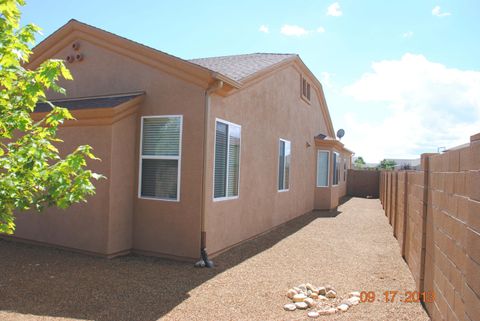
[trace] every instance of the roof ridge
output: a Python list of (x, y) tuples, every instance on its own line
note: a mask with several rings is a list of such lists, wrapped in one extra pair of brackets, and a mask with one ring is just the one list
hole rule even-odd
[(253, 52), (255, 53), (237, 54), (227, 55), (215, 56), (201, 57), (189, 59), (187, 60), (190, 61), (204, 59), (211, 59), (216, 58), (216, 59), (220, 58), (237, 57), (245, 56), (262, 55), (274, 55), (278, 56), (282, 55), (287, 56), (298, 56), (298, 54), (294, 53), (281, 53), (261, 52)]
[[(84, 26), (93, 30), (104, 33), (111, 36), (116, 37), (132, 44), (157, 53), (162, 54), (170, 59), (189, 65), (195, 68), (199, 68), (213, 75), (218, 73), (218, 72), (209, 68), (195, 63), (183, 58), (174, 55), (161, 50), (139, 42), (128, 38), (105, 29), (78, 20), (71, 17), (68, 22), (63, 25), (59, 28), (37, 43), (32, 49), (33, 51), (42, 44), (46, 42), (49, 38), (53, 37), (56, 33), (65, 28), (71, 27), (75, 28), (75, 24)], [(232, 79), (228, 79), (228, 75), (220, 75), (224, 77), (229, 81), (235, 81)]]

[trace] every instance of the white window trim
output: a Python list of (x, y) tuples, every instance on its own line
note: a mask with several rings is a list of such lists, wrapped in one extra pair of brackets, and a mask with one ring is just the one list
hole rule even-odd
[[(142, 116), (141, 119), (140, 144), (139, 145), (139, 165), (138, 188), (138, 198), (142, 199), (158, 201), (176, 202), (180, 202), (181, 168), (182, 145), (183, 131), (183, 115), (155, 115), (151, 116)], [(180, 117), (180, 125), (179, 148), (179, 156), (146, 156), (146, 157), (142, 155), (143, 139), (143, 131), (144, 119), (153, 118), (171, 118), (175, 117)], [(159, 198), (142, 196), (141, 193), (142, 167), (142, 159), (153, 159), (178, 160), (177, 181), (177, 198), (175, 199)]]
[[(279, 159), (278, 158), (277, 165), (277, 178), (276, 182), (277, 186), (277, 191), (280, 192), (288, 192), (290, 187), (290, 181), (289, 183), (289, 187), (286, 189), (278, 189), (279, 173), (280, 167), (279, 169), (280, 163)], [(290, 144), (290, 155), (292, 155), (291, 145), (291, 141), (285, 139), (279, 138), (279, 141), (277, 147), (277, 154), (279, 158), (278, 152), (278, 148), (280, 144), (280, 141), (282, 141)], [(284, 173), (283, 182), (283, 186), (285, 186), (285, 160), (284, 162), (284, 167), (283, 171)], [(290, 178), (290, 174), (289, 172), (289, 176)]]
[(317, 150), (317, 164), (316, 187), (329, 187), (330, 185), (330, 164), (329, 162), (327, 165), (327, 185), (319, 185), (318, 182), (318, 164), (319, 156), (320, 152), (325, 152), (328, 154), (327, 158), (330, 163), (330, 150)]
[[(212, 198), (214, 202), (230, 200), (238, 199), (240, 195), (240, 182), (241, 174), (240, 176), (241, 162), (241, 156), (242, 134), (242, 126), (235, 123), (224, 120), (219, 118), (215, 118), (214, 129), (214, 147), (213, 151), (214, 155), (213, 159), (212, 192)], [(215, 171), (216, 157), (215, 153), (216, 147), (216, 126), (217, 122), (219, 122), (228, 125), (227, 138), (227, 161), (226, 159), (227, 167), (225, 187), (226, 191), (228, 190), (228, 174), (229, 150), (230, 142), (229, 138), (230, 130), (230, 126), (236, 126), (240, 128), (240, 142), (238, 174), (238, 195), (234, 196), (229, 196), (219, 197), (215, 198)]]
[(339, 175), (338, 179), (337, 184), (334, 184), (334, 176), (336, 175), (336, 171), (335, 169), (339, 170), (339, 168), (334, 168), (333, 165), (334, 166), (336, 162), (333, 162), (333, 155), (336, 154), (337, 154), (337, 159), (340, 159), (340, 153), (336, 151), (333, 151), (332, 154), (332, 165), (333, 169), (332, 182), (332, 187), (335, 186), (339, 186), (341, 180), (340, 177), (340, 173), (339, 171)]

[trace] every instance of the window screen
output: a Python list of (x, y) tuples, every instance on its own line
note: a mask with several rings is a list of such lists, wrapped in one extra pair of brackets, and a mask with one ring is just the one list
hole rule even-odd
[(239, 175), (241, 127), (233, 124), (220, 121), (216, 121), (215, 141), (214, 184), (214, 198), (234, 197), (239, 195)]
[(291, 143), (288, 141), (280, 139), (279, 144), (279, 150), (278, 154), (279, 158), (278, 173), (278, 190), (289, 190), (289, 181), (290, 177), (289, 172), (290, 172), (291, 154)]
[(333, 167), (334, 165), (333, 174), (333, 185), (337, 185), (339, 184), (340, 170), (340, 160), (339, 153), (335, 152), (333, 154)]
[(318, 151), (317, 156), (317, 187), (325, 187), (329, 186), (329, 152), (327, 151)]
[(182, 120), (182, 116), (156, 116), (142, 118), (142, 139), (141, 150), (140, 179), (140, 197), (170, 200), (179, 200), (179, 170)]

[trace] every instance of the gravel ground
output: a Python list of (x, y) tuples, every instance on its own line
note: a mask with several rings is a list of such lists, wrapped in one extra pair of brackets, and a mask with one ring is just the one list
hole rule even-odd
[(0, 240), (0, 320), (123, 320), (148, 321), (159, 320), (310, 320), (304, 311), (285, 312), (282, 307), (289, 302), (284, 293), (291, 287), (308, 282), (318, 285), (332, 284), (341, 296), (353, 291), (375, 291), (378, 298), (374, 303), (362, 303), (341, 314), (320, 317), (316, 320), (420, 320), (430, 320), (419, 303), (383, 303), (383, 291), (414, 291), (414, 281), (405, 263), (399, 254), (399, 248), (378, 200), (352, 198), (339, 207), (337, 212), (316, 211), (301, 217), (261, 237), (241, 245), (214, 259), (217, 267), (213, 269), (195, 269), (189, 264), (132, 255), (111, 260), (96, 258), (54, 249), (33, 246)]

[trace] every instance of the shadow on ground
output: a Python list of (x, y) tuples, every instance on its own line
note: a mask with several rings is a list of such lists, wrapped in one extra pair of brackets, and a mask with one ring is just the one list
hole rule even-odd
[(291, 221), (266, 234), (237, 246), (215, 258), (216, 267), (212, 269), (195, 269), (192, 264), (142, 256), (130, 255), (110, 260), (88, 256), (67, 251), (23, 244), (0, 239), (0, 310), (39, 316), (64, 317), (79, 319), (108, 320), (127, 320), (150, 321), (157, 320), (190, 296), (189, 291), (218, 274), (271, 247), (286, 237), (296, 232), (318, 218), (338, 216), (339, 211), (314, 211)]

